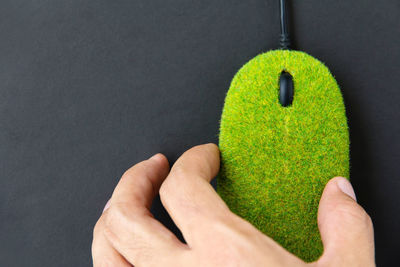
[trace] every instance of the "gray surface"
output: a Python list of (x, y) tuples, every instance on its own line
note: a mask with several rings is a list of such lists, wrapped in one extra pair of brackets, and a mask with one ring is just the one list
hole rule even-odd
[[(52, 0), (1, 0), (0, 8), (0, 266), (89, 266), (91, 262), (90, 249), (92, 228), (121, 174), (133, 164), (157, 152), (164, 152), (172, 162), (187, 148), (200, 143), (217, 141), (219, 119), (225, 95), (232, 77), (243, 64), (259, 53), (276, 47), (278, 38), (278, 1), (260, 0), (193, 1), (183, 0), (98, 0), (74, 1)], [(376, 231), (377, 259), (379, 266), (391, 266), (396, 262), (399, 249), (400, 192), (399, 167), (400, 156), (399, 91), (400, 63), (400, 4), (398, 0), (318, 1), (294, 1), (295, 38), (297, 47), (324, 61), (336, 77), (343, 91), (351, 127), (352, 157), (352, 179), (360, 202), (372, 216)], [(156, 203), (154, 209), (156, 216), (172, 227), (160, 205)]]

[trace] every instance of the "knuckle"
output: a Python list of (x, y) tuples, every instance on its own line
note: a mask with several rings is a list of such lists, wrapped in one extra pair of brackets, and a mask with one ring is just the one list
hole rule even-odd
[(140, 233), (145, 231), (145, 227), (144, 218), (151, 215), (150, 211), (144, 208), (142, 209), (132, 209), (132, 205), (125, 203), (114, 203), (106, 212), (106, 216), (104, 226), (107, 230), (119, 229), (124, 228), (122, 229), (127, 229), (134, 234)]
[(167, 178), (171, 178), (169, 180), (173, 182), (176, 182), (183, 179), (183, 178), (188, 177), (191, 173), (185, 165), (179, 162), (177, 162), (174, 167), (173, 171), (173, 175)]
[(360, 205), (351, 203), (342, 203), (335, 205), (334, 210), (334, 211), (340, 219), (349, 222), (355, 222), (361, 226), (367, 226), (372, 225), (372, 221), (370, 217), (366, 212)]
[(102, 227), (101, 228), (101, 224), (102, 224), (100, 220), (102, 219), (100, 218), (96, 223), (93, 229), (93, 237), (97, 236), (100, 232)]
[(159, 193), (160, 199), (163, 205), (170, 205), (167, 203), (170, 203), (174, 198), (175, 195), (176, 197), (176, 193), (174, 189), (174, 183), (169, 180), (169, 177), (161, 186), (159, 190)]
[(126, 204), (120, 203), (113, 203), (108, 209), (106, 212), (105, 227), (106, 229), (110, 230), (114, 227), (116, 223), (121, 221), (125, 221), (128, 219), (128, 215), (126, 211)]
[(180, 185), (184, 177), (188, 177), (189, 173), (187, 169), (181, 164), (176, 164), (178, 165), (174, 166), (174, 170), (173, 175), (169, 175), (165, 181), (162, 184), (159, 190), (160, 198), (164, 198), (168, 195), (173, 192), (173, 189)]
[(164, 182), (161, 186), (159, 190), (160, 199), (162, 200), (166, 200), (165, 199), (168, 194), (168, 190), (169, 190), (168, 188), (167, 181), (164, 181)]

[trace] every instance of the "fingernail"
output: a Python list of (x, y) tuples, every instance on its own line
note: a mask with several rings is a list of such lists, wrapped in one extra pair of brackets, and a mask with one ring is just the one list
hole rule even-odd
[(110, 200), (112, 199), (109, 199), (106, 204), (103, 210), (103, 214), (110, 206)]
[(355, 193), (353, 188), (351, 184), (347, 179), (342, 177), (342, 178), (338, 180), (337, 184), (340, 190), (344, 193), (349, 196), (356, 201), (357, 201)]

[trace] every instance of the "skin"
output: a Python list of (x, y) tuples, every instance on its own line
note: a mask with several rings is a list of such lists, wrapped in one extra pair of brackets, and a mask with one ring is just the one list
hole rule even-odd
[[(232, 213), (209, 183), (219, 172), (220, 159), (218, 147), (212, 143), (194, 147), (183, 154), (170, 169), (166, 157), (161, 154), (157, 154), (151, 158), (135, 165), (123, 175), (104, 211), (95, 226), (92, 246), (93, 266), (97, 267), (126, 266), (260, 266), (375, 266), (373, 227), (371, 219), (361, 206), (357, 204), (352, 186), (345, 178), (337, 177), (330, 180), (326, 186), (320, 201), (318, 213), (318, 224), (324, 247), (324, 253), (318, 261), (308, 264), (288, 252), (273, 240), (262, 233), (245, 220)], [(187, 244), (182, 243), (177, 237), (152, 216), (150, 209), (153, 198), (159, 193), (164, 206), (182, 233)]]

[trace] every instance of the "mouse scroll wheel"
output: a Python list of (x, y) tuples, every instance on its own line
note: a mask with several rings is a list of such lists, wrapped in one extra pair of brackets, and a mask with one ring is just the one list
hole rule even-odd
[(287, 107), (291, 105), (293, 101), (294, 89), (293, 78), (291, 74), (285, 71), (282, 71), (279, 81), (279, 100), (280, 104), (284, 107)]

